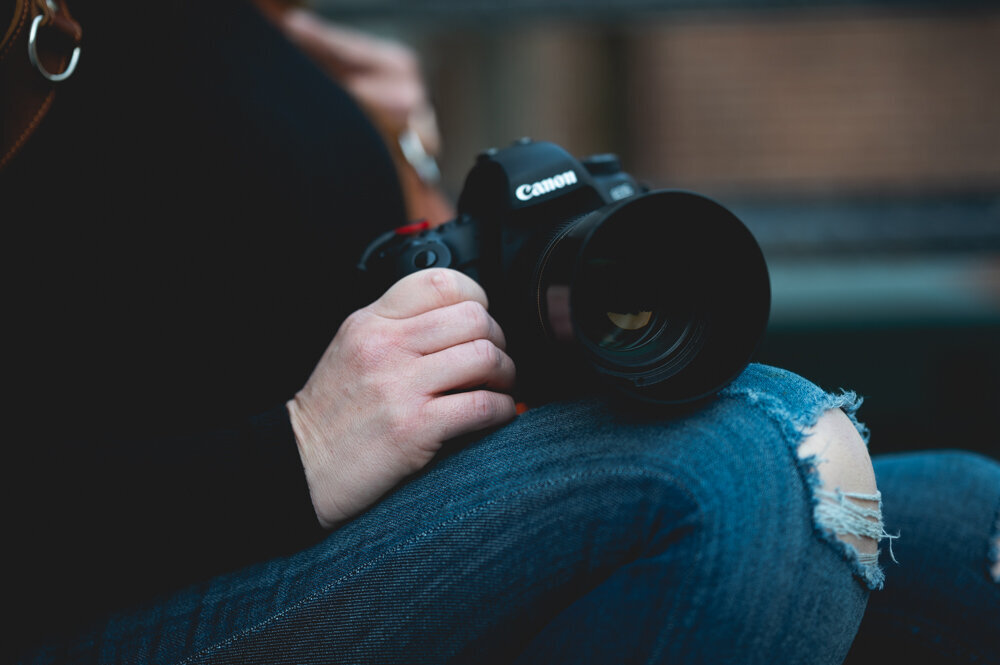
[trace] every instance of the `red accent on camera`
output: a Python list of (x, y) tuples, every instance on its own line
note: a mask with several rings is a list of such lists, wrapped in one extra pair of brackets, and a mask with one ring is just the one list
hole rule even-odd
[(408, 225), (402, 226), (395, 229), (395, 233), (398, 235), (412, 235), (431, 228), (429, 220), (423, 219)]

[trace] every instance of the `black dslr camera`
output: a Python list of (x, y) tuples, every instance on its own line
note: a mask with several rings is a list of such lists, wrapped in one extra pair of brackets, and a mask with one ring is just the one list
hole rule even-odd
[(741, 221), (721, 205), (696, 193), (647, 189), (622, 170), (616, 155), (596, 155), (578, 161), (556, 144), (522, 139), (504, 150), (491, 149), (479, 155), (460, 194), (457, 218), (433, 229), (418, 223), (383, 234), (368, 246), (359, 263), (369, 295), (374, 299), (401, 277), (427, 267), (459, 269), (481, 283), (490, 299), (490, 310), (507, 335), (509, 353), (518, 366), (518, 398), (531, 402), (577, 393), (593, 379), (638, 400), (662, 404), (685, 404), (716, 394), (745, 368), (765, 329), (770, 308), (770, 285), (766, 264), (757, 242)]

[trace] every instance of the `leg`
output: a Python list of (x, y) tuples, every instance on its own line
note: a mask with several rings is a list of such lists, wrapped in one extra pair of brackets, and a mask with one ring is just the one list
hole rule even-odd
[[(881, 503), (866, 445), (866, 429), (853, 418), (859, 402), (853, 395), (825, 395), (813, 386), (771, 368), (753, 367), (726, 392), (762, 409), (784, 433), (784, 443), (797, 448), (801, 478), (794, 483), (813, 488), (811, 502), (796, 490), (787, 495), (772, 483), (784, 474), (753, 446), (763, 440), (753, 426), (754, 417), (731, 419), (746, 428), (740, 435), (722, 434), (729, 446), (716, 439), (717, 454), (736, 465), (727, 470), (733, 492), (720, 492), (706, 504), (704, 489), (726, 483), (723, 476), (714, 477), (721, 457), (710, 457), (694, 462), (700, 482), (692, 483), (700, 516), (692, 516), (666, 552), (643, 555), (628, 563), (550, 622), (521, 656), (517, 663), (586, 662), (633, 662), (722, 663), (781, 662), (840, 663), (859, 620), (852, 610), (863, 609), (865, 595), (858, 584), (842, 585), (848, 565), (867, 588), (881, 587), (882, 573), (877, 563), (878, 542), (885, 535), (880, 517)], [(746, 474), (765, 474), (763, 483), (755, 486)], [(780, 511), (791, 509), (796, 519), (783, 521)], [(802, 506), (813, 505), (811, 526)], [(711, 521), (703, 519), (718, 510)]]
[(851, 665), (884, 662), (883, 654), (892, 653), (895, 660), (928, 663), (1000, 663), (998, 632), (1000, 621), (1000, 586), (996, 569), (1000, 554), (1000, 464), (995, 460), (956, 450), (879, 456), (874, 463), (878, 481), (886, 495), (885, 512), (888, 529), (901, 535), (893, 547), (899, 565), (888, 563), (889, 576), (883, 591), (873, 596), (848, 661)]
[[(826, 411), (854, 405), (848, 396), (828, 396), (796, 375), (753, 365), (716, 402), (688, 415), (667, 419), (623, 415), (595, 400), (542, 407), (528, 412), (513, 424), (445, 457), (311, 550), (212, 581), (137, 612), (113, 618), (82, 642), (87, 658), (154, 662), (513, 662), (841, 662), (858, 627), (870, 587), (878, 583), (878, 564), (863, 563), (834, 522), (824, 521), (818, 490), (842, 471), (842, 449), (855, 456), (861, 438), (820, 421)], [(798, 448), (804, 439), (817, 449), (801, 457)], [(843, 491), (871, 494), (863, 483)], [(68, 655), (51, 650), (54, 661)]]

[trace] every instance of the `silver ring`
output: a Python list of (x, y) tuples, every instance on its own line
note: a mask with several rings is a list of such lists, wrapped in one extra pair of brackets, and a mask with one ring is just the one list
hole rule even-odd
[(442, 177), (435, 158), (427, 152), (418, 134), (409, 124), (408, 125), (398, 137), (398, 143), (405, 159), (414, 169), (421, 180), (429, 184), (437, 184)]
[(42, 14), (38, 14), (34, 19), (30, 29), (28, 45), (29, 60), (44, 77), (50, 81), (55, 82), (63, 81), (69, 78), (75, 70), (81, 50), (79, 46), (75, 47), (68, 64), (65, 70), (61, 73), (57, 74), (53, 74), (47, 71), (38, 59), (36, 42), (38, 26), (44, 18)]

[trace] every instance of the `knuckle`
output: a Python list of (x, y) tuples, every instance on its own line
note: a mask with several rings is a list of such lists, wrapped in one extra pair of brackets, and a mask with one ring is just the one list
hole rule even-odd
[(449, 270), (432, 268), (425, 271), (427, 273), (424, 278), (427, 285), (435, 294), (439, 304), (450, 304), (461, 300), (462, 289), (457, 272)]
[(399, 346), (399, 337), (383, 327), (370, 325), (363, 328), (357, 328), (352, 331), (348, 347), (349, 357), (356, 367), (362, 371), (369, 372), (382, 366), (395, 348)]
[(499, 367), (502, 363), (503, 359), (500, 351), (492, 342), (487, 339), (477, 339), (472, 342), (473, 351), (478, 364), (484, 367), (491, 368)]
[(368, 314), (364, 308), (353, 312), (345, 318), (340, 327), (339, 334), (346, 336), (352, 336), (358, 333), (358, 329), (364, 327)]
[(492, 319), (483, 305), (476, 301), (465, 301), (462, 305), (462, 316), (464, 320), (464, 325), (475, 334), (477, 338), (488, 338), (492, 330)]
[(383, 355), (382, 347), (376, 340), (369, 336), (362, 336), (357, 339), (354, 344), (352, 350), (352, 359), (355, 365), (363, 371), (376, 367), (379, 365)]
[(498, 408), (490, 393), (483, 391), (477, 391), (470, 394), (471, 398), (469, 408), (471, 417), (478, 422), (492, 421), (498, 413)]
[(337, 334), (338, 337), (349, 354), (353, 354), (359, 344), (365, 337), (366, 322), (363, 314), (356, 312), (346, 318), (342, 324)]

